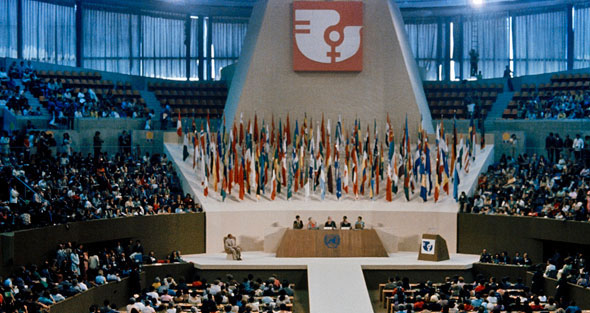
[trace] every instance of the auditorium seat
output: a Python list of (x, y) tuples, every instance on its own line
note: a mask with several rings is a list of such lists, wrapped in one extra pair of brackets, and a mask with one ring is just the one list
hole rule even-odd
[(179, 112), (182, 117), (206, 118), (208, 114), (212, 118), (219, 118), (223, 113), (228, 90), (227, 86), (225, 82), (217, 81), (209, 82), (148, 82), (148, 90), (152, 91), (162, 106), (169, 105), (176, 117)]
[(469, 82), (465, 83), (459, 82), (444, 83), (440, 82), (424, 82), (424, 90), (433, 118), (437, 119), (442, 118), (451, 118), (455, 117), (461, 119), (469, 118), (467, 107), (465, 101), (466, 97), (473, 95), (480, 98), (482, 107), (480, 112), (484, 117), (489, 112), (499, 93), (503, 91), (503, 84), (491, 84), (475, 82)]
[(590, 88), (590, 73), (562, 73), (558, 74), (553, 74), (548, 83), (532, 84), (522, 84), (519, 91), (514, 92), (513, 97), (506, 110), (504, 110), (502, 117), (506, 119), (513, 119), (517, 118), (516, 114), (519, 103), (528, 101), (536, 98), (537, 97), (541, 100), (547, 100), (557, 95), (565, 94), (574, 95)]

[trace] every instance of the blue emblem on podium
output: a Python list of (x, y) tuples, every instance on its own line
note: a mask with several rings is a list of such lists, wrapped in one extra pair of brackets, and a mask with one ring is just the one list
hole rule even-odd
[(432, 243), (432, 242), (425, 240), (422, 242), (423, 246), (422, 248), (424, 252), (432, 252), (434, 247)]
[(326, 234), (324, 237), (324, 243), (327, 248), (335, 249), (336, 248), (340, 245), (340, 236), (337, 234)]

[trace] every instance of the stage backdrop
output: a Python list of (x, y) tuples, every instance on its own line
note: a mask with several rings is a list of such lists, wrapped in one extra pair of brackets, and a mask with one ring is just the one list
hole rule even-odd
[(254, 7), (241, 55), (230, 88), (224, 114), (228, 123), (239, 121), (240, 113), (249, 118), (256, 112), (259, 116), (270, 122), (271, 115), (284, 117), (288, 112), (291, 118), (302, 120), (304, 113), (315, 120), (319, 120), (323, 114), (335, 121), (340, 113), (345, 124), (358, 117), (364, 125), (372, 125), (375, 118), (380, 125), (386, 120), (386, 112), (390, 114), (393, 124), (401, 128), (407, 115), (411, 132), (415, 133), (421, 118), (425, 130), (429, 133), (433, 132), (431, 117), (424, 94), (417, 66), (407, 40), (402, 17), (395, 3), (387, 0), (363, 0), (362, 51), (362, 72), (295, 72), (293, 65), (293, 2), (284, 0), (262, 0)]

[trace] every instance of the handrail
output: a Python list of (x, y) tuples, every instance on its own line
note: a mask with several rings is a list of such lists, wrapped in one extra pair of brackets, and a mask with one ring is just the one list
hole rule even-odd
[(24, 186), (36, 195), (38, 195), (40, 196), (42, 200), (47, 201), (44, 197), (37, 192), (31, 187), (17, 176), (15, 175), (12, 176), (15, 178)]

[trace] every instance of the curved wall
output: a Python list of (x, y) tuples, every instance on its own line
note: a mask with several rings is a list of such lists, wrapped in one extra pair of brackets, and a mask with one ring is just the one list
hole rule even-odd
[(177, 214), (127, 217), (123, 218), (106, 219), (72, 223), (56, 226), (25, 230), (2, 234), (2, 268), (3, 272), (10, 270), (11, 265), (23, 265), (31, 263), (37, 263), (51, 256), (59, 243), (70, 241), (85, 244), (126, 239), (141, 240), (146, 253), (153, 250), (158, 258), (165, 258), (172, 250), (180, 250), (182, 254), (205, 253), (205, 213), (187, 213), (185, 214)]
[(511, 257), (516, 252), (527, 252), (534, 263), (543, 263), (543, 255), (553, 251), (544, 251), (544, 246), (551, 242), (556, 242), (579, 245), (579, 249), (588, 249), (590, 245), (590, 222), (563, 221), (553, 219), (513, 216), (470, 214), (458, 214), (458, 238), (457, 249), (458, 253), (479, 254), (485, 248), (491, 253), (506, 251)]

